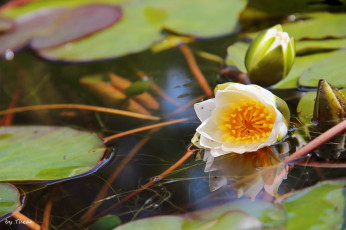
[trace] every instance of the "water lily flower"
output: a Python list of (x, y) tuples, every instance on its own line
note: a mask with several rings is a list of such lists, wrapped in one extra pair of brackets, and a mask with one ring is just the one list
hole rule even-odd
[(295, 56), (295, 49), (293, 37), (289, 37), (288, 33), (283, 32), (281, 25), (277, 25), (261, 33), (253, 40), (248, 49), (245, 58), (245, 65), (251, 82), (257, 84), (264, 86), (273, 85), (287, 76), (293, 64)]
[(197, 133), (192, 141), (196, 146), (210, 150), (210, 154), (214, 157), (221, 156), (230, 153), (234, 153), (241, 154), (247, 152), (252, 152), (275, 143), (283, 138), (287, 133), (290, 113), (286, 104), (283, 100), (277, 97), (269, 91), (257, 85), (244, 85), (237, 83), (226, 83), (217, 86), (215, 90), (215, 98), (194, 104), (195, 111), (202, 124), (196, 129)]
[[(288, 171), (288, 167), (281, 163), (282, 160), (289, 155), (289, 144), (285, 142), (280, 145), (281, 152), (275, 147), (277, 146), (265, 147), (255, 152), (249, 152), (242, 154), (230, 154), (214, 158), (210, 153), (210, 150), (205, 150), (203, 161), (206, 161), (205, 172), (209, 172), (209, 185), (211, 191), (215, 191), (225, 185), (234, 183), (248, 176), (258, 174), (258, 175), (244, 182), (231, 186), (238, 198), (245, 195), (251, 200), (254, 200), (258, 193), (263, 189), (272, 196), (276, 196), (279, 186), (283, 180), (287, 178)], [(259, 172), (264, 169), (266, 171)]]

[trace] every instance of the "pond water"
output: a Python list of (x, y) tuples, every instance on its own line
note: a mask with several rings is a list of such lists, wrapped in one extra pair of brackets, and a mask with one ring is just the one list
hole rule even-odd
[[(121, 166), (123, 162), (138, 144), (142, 144), (117, 177), (110, 185), (106, 195), (100, 200), (96, 215), (110, 207), (164, 171), (175, 163), (186, 153), (196, 129), (200, 123), (193, 108), (193, 103), (207, 98), (192, 73), (180, 49), (176, 47), (155, 54), (148, 50), (116, 59), (78, 64), (72, 63), (45, 61), (28, 48), (24, 48), (10, 60), (0, 59), (0, 110), (6, 110), (16, 92), (20, 95), (15, 107), (45, 104), (83, 104), (105, 106), (101, 98), (93, 94), (80, 84), (80, 78), (97, 74), (115, 73), (134, 82), (140, 80), (139, 70), (175, 101), (173, 103), (163, 98), (152, 90), (148, 90), (160, 104), (158, 111), (150, 110), (151, 114), (167, 120), (189, 118), (188, 121), (163, 127), (154, 132), (146, 131), (122, 137), (107, 143), (111, 157), (105, 165), (90, 175), (45, 186), (16, 184), (25, 193), (26, 199), (21, 213), (40, 223), (51, 190), (57, 186), (51, 217), (51, 229), (86, 229), (79, 220), (95, 201), (95, 198), (110, 176)], [(210, 182), (209, 173), (204, 172), (205, 162), (200, 159), (200, 155), (196, 153), (178, 168), (156, 184), (107, 213), (119, 216), (123, 223), (133, 220), (165, 214), (180, 214), (240, 199), (247, 200), (246, 195), (239, 198), (228, 184), (213, 192), (210, 191)], [(102, 138), (139, 127), (156, 123), (151, 121), (104, 113), (71, 109), (29, 111), (15, 114), (11, 125), (42, 125), (67, 126), (82, 130), (93, 131)], [(218, 62), (199, 56), (197, 51), (203, 51), (225, 59), (227, 47), (239, 39), (239, 34), (198, 41), (189, 45), (195, 56), (198, 65), (212, 89), (218, 84), (234, 80), (220, 73), (224, 66)], [(294, 165), (278, 190), (278, 194), (284, 194), (313, 185), (320, 181), (345, 177), (346, 168), (332, 168), (310, 167), (300, 164)], [(292, 121), (297, 122), (296, 106), (304, 92), (296, 89), (274, 89), (273, 92), (287, 102), (292, 113)], [(262, 189), (255, 198), (259, 200), (272, 201), (274, 198)], [(289, 144), (291, 154), (297, 147), (296, 139), (291, 136), (284, 142)], [(2, 221), (0, 229), (26, 229), (23, 225), (10, 226)], [(281, 20), (278, 19), (263, 23), (273, 25)], [(296, 126), (292, 125), (290, 136)], [(254, 22), (250, 27), (259, 27)], [(182, 110), (177, 110), (185, 105), (189, 105)]]

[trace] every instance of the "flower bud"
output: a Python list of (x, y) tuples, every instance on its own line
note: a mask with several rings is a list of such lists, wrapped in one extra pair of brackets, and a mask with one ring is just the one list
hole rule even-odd
[(294, 38), (289, 36), (287, 32), (283, 32), (281, 25), (277, 25), (261, 33), (253, 40), (248, 49), (245, 58), (245, 65), (250, 79), (252, 83), (264, 86), (269, 86), (275, 84), (287, 76), (292, 66), (295, 56)]
[[(330, 84), (325, 80), (321, 79), (318, 86), (314, 109), (313, 116), (313, 133), (319, 133), (324, 132), (333, 126), (342, 121), (346, 118), (346, 99), (344, 95), (334, 86)], [(337, 160), (346, 159), (346, 154), (344, 154), (345, 148), (345, 142), (346, 132), (344, 132), (334, 137), (316, 150), (317, 155), (321, 158), (329, 160)]]

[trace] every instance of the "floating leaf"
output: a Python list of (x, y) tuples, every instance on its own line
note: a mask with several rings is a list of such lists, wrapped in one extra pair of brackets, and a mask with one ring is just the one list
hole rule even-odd
[(103, 4), (101, 3), (108, 4), (121, 4), (119, 3), (130, 1), (128, 0), (71, 0), (67, 1), (55, 0), (35, 0), (33, 1), (26, 1), (28, 2), (19, 6), (12, 6), (4, 9), (0, 12), (3, 16), (14, 19), (24, 14), (38, 10), (46, 7), (53, 8), (62, 8), (60, 7), (68, 8), (79, 7), (77, 6), (96, 3)]
[(124, 225), (122, 225), (114, 229), (115, 230), (131, 230), (135, 229), (148, 230), (163, 230), (161, 229), (170, 230), (177, 230), (182, 229), (184, 219), (183, 217), (173, 216), (158, 216), (158, 217), (143, 219), (138, 221), (130, 222)]
[(286, 221), (286, 215), (283, 208), (279, 205), (273, 205), (272, 203), (261, 201), (252, 202), (247, 200), (243, 200), (235, 202), (185, 214), (182, 216), (161, 216), (139, 220), (117, 227), (116, 230), (138, 229), (149, 230), (162, 229), (162, 225), (166, 227), (163, 229), (172, 229), (176, 230), (183, 229), (185, 230), (200, 229), (212, 230), (217, 229), (223, 229), (227, 230), (232, 229), (243, 229), (243, 227), (253, 228), (264, 227), (274, 228), (284, 226)]
[(38, 12), (30, 13), (19, 18), (15, 22), (15, 30), (9, 32), (4, 34), (5, 35), (0, 36), (0, 54), (4, 54), (7, 49), (16, 50), (27, 44), (35, 35), (42, 34), (55, 24), (59, 19), (66, 11), (66, 9), (59, 8), (61, 9), (46, 9)]
[(250, 229), (261, 229), (263, 228), (262, 224), (259, 220), (248, 214), (241, 211), (232, 211), (226, 213), (220, 217), (219, 217), (217, 221), (213, 220), (210, 221), (194, 227), (188, 229), (193, 229), (224, 230), (229, 230)]
[[(316, 94), (315, 90), (314, 92), (307, 92), (300, 100), (297, 107), (297, 112), (300, 122), (301, 122), (306, 125), (311, 125), (313, 116), (314, 107), (316, 95)], [(346, 96), (346, 89), (340, 91)]]
[(300, 229), (342, 229), (342, 225), (344, 221), (344, 213), (346, 201), (344, 195), (346, 192), (346, 180), (341, 181), (326, 181), (301, 191), (287, 198), (282, 204), (286, 208), (288, 216), (287, 229), (291, 230)]
[(308, 55), (304, 56), (296, 57), (292, 68), (287, 77), (282, 80), (273, 86), (271, 87), (278, 89), (280, 89), (297, 88), (298, 84), (298, 79), (303, 72), (310, 67), (319, 62), (333, 56), (334, 55), (338, 53), (335, 50), (334, 52), (322, 53)]
[(76, 176), (88, 172), (96, 166), (103, 156), (105, 149), (102, 141), (93, 133), (78, 131), (74, 129), (66, 127), (36, 126), (25, 126), (23, 127), (0, 127), (0, 181), (22, 181), (45, 180), (56, 180)]
[(245, 65), (245, 56), (247, 49), (249, 45), (247, 43), (241, 42), (237, 42), (227, 48), (227, 56), (226, 61), (227, 65), (230, 65), (235, 66), (241, 71), (244, 73), (248, 72), (247, 71)]
[(122, 5), (123, 13), (123, 18), (119, 22), (105, 30), (99, 32), (95, 34), (74, 42), (54, 48), (48, 49), (37, 49), (36, 52), (41, 56), (47, 59), (55, 60), (74, 61), (90, 61), (116, 57), (131, 53), (139, 52), (149, 47), (154, 43), (160, 40), (164, 37), (160, 30), (160, 25), (153, 24), (148, 20), (143, 12), (143, 3), (128, 3)]
[(305, 14), (300, 16), (308, 18), (305, 20), (300, 20), (296, 22), (290, 23), (283, 26), (284, 31), (288, 33), (292, 36), (297, 40), (300, 40), (304, 38), (315, 39), (319, 39), (331, 37), (337, 38), (346, 37), (346, 30), (343, 28), (346, 23), (346, 14), (338, 13), (340, 14), (332, 13), (334, 14), (328, 13), (311, 13), (309, 14)]
[(346, 48), (346, 38), (342, 38), (344, 39), (336, 39), (316, 40), (306, 40), (300, 41), (296, 43), (296, 53), (299, 54), (310, 52), (322, 51), (327, 50), (331, 50), (335, 49)]
[(338, 87), (346, 87), (346, 67), (345, 63), (346, 57), (346, 51), (344, 50), (339, 52), (335, 55), (312, 66), (303, 72), (300, 77), (298, 82), (300, 86), (309, 87), (317, 87), (318, 83), (320, 79), (324, 79), (330, 83)]
[(59, 23), (58, 23), (51, 28), (41, 36), (36, 37), (32, 40), (30, 44), (32, 48), (37, 49), (41, 49), (48, 48), (64, 44), (81, 38), (92, 34), (98, 31), (108, 27), (113, 24), (121, 18), (122, 14), (121, 8), (116, 6), (109, 5), (103, 4), (92, 4), (90, 5), (86, 5), (72, 9), (66, 12), (62, 17), (58, 19)]
[(229, 1), (217, 0), (213, 1), (207, 0), (191, 0), (187, 1), (183, 0), (171, 0), (167, 1), (161, 1), (164, 5), (165, 10), (170, 13), (168, 18), (163, 23), (163, 27), (169, 30), (188, 35), (199, 37), (210, 37), (223, 35), (234, 31), (240, 13), (245, 7), (248, 1), (244, 0), (227, 0)]
[(147, 91), (150, 87), (150, 81), (137, 81), (132, 84), (131, 85), (130, 87), (126, 88), (125, 93), (128, 97), (130, 97), (141, 94)]
[(19, 191), (12, 185), (5, 183), (0, 183), (0, 221), (1, 221), (5, 218), (12, 212), (16, 211), (21, 205), (20, 200), (19, 201), (20, 196)]
[[(292, 14), (298, 12), (321, 11), (325, 11), (332, 10), (336, 8), (339, 10), (346, 9), (344, 4), (340, 2), (341, 4), (336, 6), (332, 4), (328, 4), (329, 2), (317, 1), (305, 0), (282, 0), (278, 1), (268, 0), (260, 0), (262, 1), (254, 0), (249, 0), (247, 8), (251, 9), (255, 9), (263, 15), (263, 12), (271, 15), (269, 16), (280, 16)], [(337, 2), (330, 2), (331, 3), (338, 3)]]
[[(110, 27), (91, 36), (53, 48), (41, 49), (43, 45), (45, 47), (61, 44), (60, 38), (48, 38), (48, 34), (44, 45), (39, 40), (33, 43), (36, 52), (43, 57), (52, 60), (75, 61), (79, 62), (97, 60), (118, 57), (127, 54), (141, 51), (162, 40), (166, 35), (161, 32), (165, 29), (179, 33), (199, 37), (210, 37), (223, 35), (234, 31), (240, 11), (245, 7), (247, 0), (231, 0), (226, 2), (219, 0), (212, 2), (205, 0), (195, 0), (191, 1), (177, 0), (156, 1), (152, 0), (123, 3), (121, 6), (123, 10), (123, 19), (118, 23)], [(31, 10), (40, 9), (46, 6), (55, 7), (62, 5), (56, 1), (46, 1), (52, 4), (36, 1), (34, 2), (25, 4), (24, 6), (10, 9), (1, 13), (4, 15), (15, 17)], [(69, 6), (81, 5), (83, 2), (74, 0)], [(69, 39), (78, 37), (69, 34)], [(64, 37), (62, 40), (68, 39)], [(89, 3), (93, 1), (86, 1)]]
[(118, 216), (112, 215), (106, 215), (97, 220), (96, 222), (91, 225), (91, 230), (111, 230), (116, 227), (120, 225), (122, 221), (121, 220)]

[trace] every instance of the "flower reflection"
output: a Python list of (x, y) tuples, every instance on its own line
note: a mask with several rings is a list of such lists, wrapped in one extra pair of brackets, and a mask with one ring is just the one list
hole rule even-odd
[[(265, 147), (254, 152), (248, 152), (241, 154), (232, 153), (218, 157), (212, 157), (210, 150), (206, 149), (204, 155), (204, 161), (206, 161), (205, 172), (209, 172), (210, 190), (214, 191), (227, 184), (231, 184), (234, 191), (239, 198), (244, 195), (253, 201), (257, 195), (263, 188), (269, 194), (273, 196), (277, 195), (277, 190), (283, 179), (287, 179), (288, 167), (281, 163), (284, 158), (288, 156), (289, 148), (289, 144), (285, 142), (284, 143), (271, 146), (272, 147)], [(234, 182), (238, 182), (247, 176), (249, 180), (245, 180), (241, 183), (234, 184)], [(248, 177), (251, 175), (256, 175), (253, 177)]]

